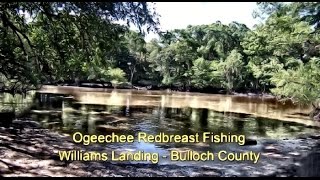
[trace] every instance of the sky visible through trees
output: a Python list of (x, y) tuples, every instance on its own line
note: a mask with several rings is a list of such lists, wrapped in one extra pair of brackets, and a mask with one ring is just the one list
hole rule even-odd
[[(182, 28), (162, 31), (157, 10), (153, 5), (143, 2), (39, 2), (2, 2), (0, 6), (0, 86), (1, 90), (16, 92), (22, 91), (48, 82), (53, 83), (59, 81), (104, 81), (116, 84), (125, 82), (143, 86), (149, 85), (175, 87), (182, 90), (222, 89), (229, 93), (236, 92), (256, 92), (271, 93), (282, 98), (287, 98), (300, 103), (312, 103), (316, 106), (320, 93), (320, 61), (319, 56), (320, 48), (319, 21), (320, 5), (316, 2), (283, 3), (279, 2), (258, 3), (252, 14), (260, 23), (251, 28), (241, 22), (234, 21), (227, 24), (220, 21), (214, 21), (206, 24), (192, 25)], [(157, 33), (160, 37), (146, 42), (145, 35), (149, 32)], [(22, 13), (32, 16), (32, 21), (28, 20)], [(130, 29), (129, 24), (134, 25), (138, 31)], [(126, 23), (118, 24), (119, 20)]]

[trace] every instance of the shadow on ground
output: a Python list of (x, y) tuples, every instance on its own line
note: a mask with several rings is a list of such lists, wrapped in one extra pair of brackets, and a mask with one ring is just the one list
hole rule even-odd
[[(222, 173), (208, 167), (186, 167), (182, 169), (180, 166), (176, 166), (166, 165), (162, 166), (158, 165), (134, 164), (114, 164), (110, 162), (98, 162), (60, 161), (58, 154), (59, 150), (63, 151), (72, 150), (83, 150), (81, 146), (72, 143), (70, 137), (66, 135), (46, 129), (42, 129), (39, 125), (32, 121), (23, 120), (18, 123), (6, 128), (0, 126), (0, 176), (30, 176), (34, 177), (39, 176), (43, 177), (48, 176), (192, 176), (193, 171), (206, 171), (201, 175), (206, 176), (220, 176)], [(23, 128), (21, 128), (21, 123), (23, 123)]]
[(0, 127), (0, 176), (5, 177), (17, 177), (21, 176), (42, 177), (50, 176), (54, 177), (61, 176), (93, 176), (112, 177), (123, 176), (127, 177), (134, 176), (207, 176), (215, 177), (222, 176), (319, 176), (320, 166), (319, 143), (313, 154), (312, 152), (309, 156), (303, 158), (300, 169), (296, 167), (292, 168), (288, 166), (284, 169), (274, 167), (275, 171), (268, 174), (257, 173), (265, 171), (254, 166), (246, 167), (240, 165), (228, 166), (193, 166), (161, 165), (132, 164), (105, 162), (98, 162), (60, 161), (57, 151), (78, 150), (86, 150), (82, 147), (72, 142), (70, 136), (50, 130), (41, 128), (36, 122), (25, 119), (20, 121), (16, 121), (8, 127)]

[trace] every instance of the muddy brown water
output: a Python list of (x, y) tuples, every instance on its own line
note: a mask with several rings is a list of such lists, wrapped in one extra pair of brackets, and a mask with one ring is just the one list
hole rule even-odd
[[(308, 116), (302, 115), (310, 112), (310, 107), (296, 105), (290, 102), (282, 103), (271, 97), (260, 97), (238, 96), (218, 95), (198, 93), (155, 91), (124, 90), (110, 89), (98, 89), (71, 87), (44, 86), (38, 92), (32, 94), (33, 98), (21, 98), (13, 102), (6, 94), (0, 96), (0, 102), (2, 107), (15, 105), (15, 109), (21, 105), (30, 105), (32, 101), (36, 106), (30, 112), (32, 118), (42, 123), (44, 127), (51, 128), (71, 134), (78, 131), (90, 134), (107, 134), (111, 132), (116, 132), (120, 134), (131, 134), (135, 135), (139, 132), (145, 132), (151, 134), (157, 134), (161, 133), (186, 135), (205, 132), (242, 134), (251, 139), (257, 140), (258, 144), (254, 146), (240, 146), (236, 144), (184, 143), (139, 143), (92, 145), (93, 149), (103, 151), (105, 146), (118, 151), (137, 151), (154, 152), (163, 155), (169, 155), (170, 150), (175, 149), (181, 150), (210, 151), (216, 152), (220, 150), (235, 151), (261, 151), (261, 142), (267, 139), (278, 140), (293, 138), (300, 135), (319, 133), (320, 122), (311, 121)], [(187, 164), (205, 165), (216, 162), (187, 162)], [(172, 164), (168, 159), (160, 159), (160, 164)], [(184, 165), (182, 162), (175, 163)], [(11, 100), (9, 104), (7, 99)]]

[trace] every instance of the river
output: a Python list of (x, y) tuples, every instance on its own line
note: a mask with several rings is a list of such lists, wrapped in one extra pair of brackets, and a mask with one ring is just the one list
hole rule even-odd
[[(111, 89), (99, 89), (67, 87), (44, 86), (38, 91), (33, 93), (25, 98), (21, 97), (14, 101), (6, 95), (0, 95), (0, 102), (3, 108), (14, 105), (17, 110), (21, 105), (29, 106), (33, 103), (33, 108), (27, 113), (32, 119), (41, 123), (43, 127), (69, 134), (80, 132), (87, 134), (108, 134), (112, 132), (137, 135), (138, 132), (144, 132), (155, 135), (161, 133), (187, 135), (204, 132), (242, 134), (256, 143), (246, 146), (241, 146), (235, 143), (223, 143), (217, 144), (209, 143), (148, 143), (138, 142), (121, 144), (119, 143), (94, 145), (86, 148), (90, 150), (99, 151), (134, 152), (139, 151), (159, 153), (163, 156), (169, 156), (172, 149), (181, 152), (190, 150), (200, 152), (216, 152), (223, 150), (230, 152), (236, 152), (253, 151), (266, 153), (266, 146), (285, 146), (289, 144), (290, 148), (281, 150), (287, 153), (298, 148), (301, 144), (289, 141), (302, 136), (319, 134), (319, 122), (312, 121), (305, 114), (310, 111), (310, 107), (296, 105), (290, 102), (280, 102), (272, 97), (240, 96), (218, 95), (198, 93), (180, 92), (127, 90)], [(233, 164), (229, 162), (213, 161), (191, 161), (185, 162), (171, 161), (167, 158), (160, 158), (159, 165), (173, 164), (185, 166), (210, 166), (222, 164)], [(260, 168), (269, 163), (277, 164), (265, 154), (261, 159)], [(253, 162), (240, 162), (250, 166)], [(130, 162), (134, 163), (151, 163), (149, 162)], [(283, 163), (279, 159), (279, 164)]]

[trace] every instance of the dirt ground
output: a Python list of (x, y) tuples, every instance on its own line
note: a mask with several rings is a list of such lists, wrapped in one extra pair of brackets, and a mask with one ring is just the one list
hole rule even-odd
[[(80, 150), (84, 148), (73, 143), (69, 135), (56, 132), (55, 131), (41, 128), (36, 122), (23, 120), (15, 124), (8, 128), (0, 127), (0, 176), (7, 177), (17, 177), (21, 176), (42, 177), (50, 176), (54, 177), (59, 176), (101, 176), (105, 177), (109, 176), (114, 177), (123, 176), (127, 177), (132, 176), (211, 176), (215, 177), (222, 176), (319, 176), (320, 160), (319, 142), (320, 136), (302, 137), (285, 143), (281, 142), (266, 144), (265, 152), (261, 153), (264, 157), (260, 166), (246, 165), (246, 166), (238, 164), (221, 166), (222, 165), (212, 166), (191, 166), (163, 165), (129, 164), (117, 164), (109, 162), (81, 162), (77, 161), (71, 162), (60, 161), (58, 154), (58, 150)], [(298, 143), (298, 146), (289, 146), (290, 143)]]

